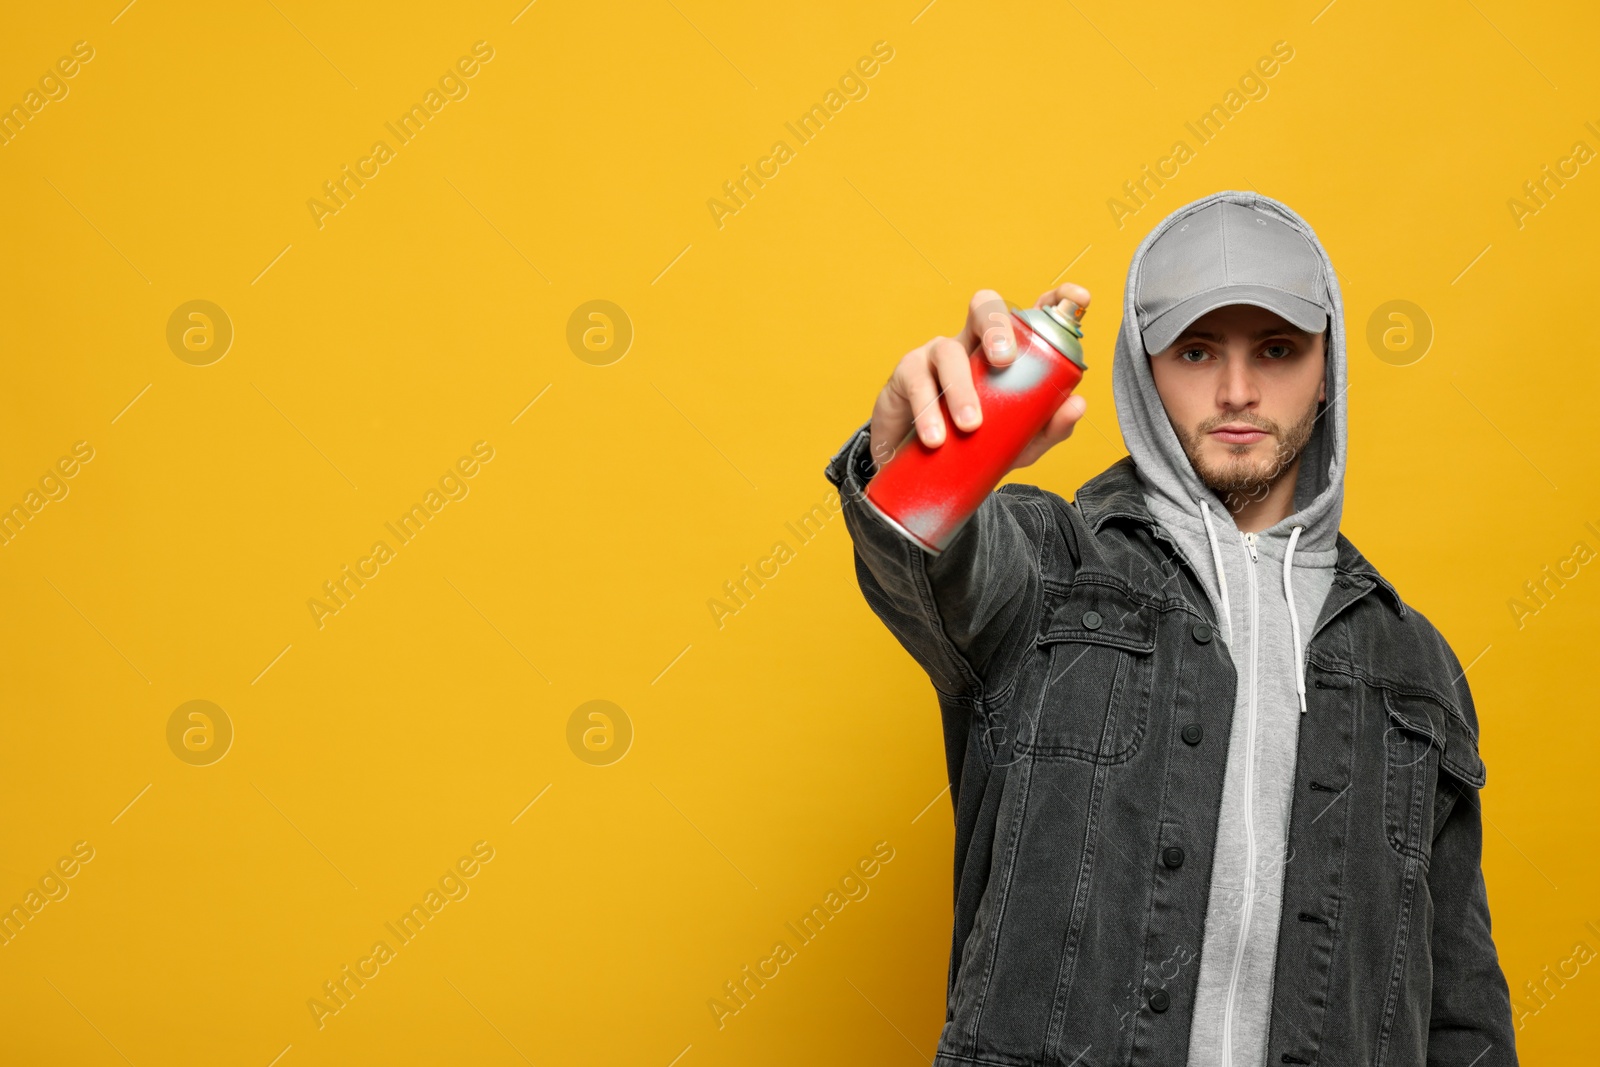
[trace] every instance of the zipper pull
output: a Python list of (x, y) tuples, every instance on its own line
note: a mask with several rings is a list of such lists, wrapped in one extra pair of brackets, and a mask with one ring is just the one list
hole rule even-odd
[(1252, 561), (1258, 562), (1259, 558), (1256, 551), (1256, 534), (1253, 532), (1247, 532), (1242, 535), (1244, 539)]

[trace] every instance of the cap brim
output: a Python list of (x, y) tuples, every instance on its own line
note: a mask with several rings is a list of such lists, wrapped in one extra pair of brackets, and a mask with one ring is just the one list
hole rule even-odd
[(1260, 285), (1241, 284), (1220, 287), (1195, 296), (1177, 305), (1148, 325), (1143, 332), (1143, 341), (1148, 355), (1155, 355), (1169, 347), (1185, 329), (1202, 316), (1218, 308), (1233, 304), (1247, 304), (1273, 311), (1297, 327), (1311, 333), (1322, 333), (1328, 326), (1328, 314), (1326, 309), (1282, 290)]

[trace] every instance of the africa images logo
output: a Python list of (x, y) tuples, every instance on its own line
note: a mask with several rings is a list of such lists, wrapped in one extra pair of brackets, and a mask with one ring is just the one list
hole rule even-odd
[(718, 230), (725, 227), (725, 218), (737, 215), (766, 183), (778, 176), (783, 166), (796, 158), (797, 148), (807, 145), (851, 102), (865, 99), (871, 89), (866, 80), (875, 76), (895, 55), (894, 49), (887, 41), (879, 40), (872, 47), (871, 54), (863, 56), (837, 80), (838, 89), (828, 89), (820, 103), (815, 103), (794, 122), (785, 122), (785, 127), (795, 139), (796, 147), (781, 139), (773, 142), (768, 155), (758, 158), (753, 169), (749, 164), (742, 166), (740, 175), (723, 183), (722, 189), (727, 201), (714, 197), (707, 199), (707, 207)]
[(414, 103), (394, 122), (385, 122), (385, 128), (395, 137), (396, 147), (383, 140), (375, 140), (368, 155), (357, 159), (353, 170), (349, 164), (343, 165), (341, 175), (322, 184), (326, 201), (314, 197), (307, 200), (307, 207), (318, 230), (324, 229), (326, 217), (338, 214), (367, 183), (381, 174), (381, 168), (397, 157), (397, 147), (411, 143), (450, 102), (464, 100), (471, 90), (466, 80), (472, 78), (495, 56), (494, 48), (481, 39), (472, 46), (471, 55), (463, 55), (437, 79), (437, 88), (430, 87), (419, 103)]
[(345, 564), (338, 576), (322, 583), (326, 599), (308, 598), (307, 607), (318, 630), (323, 629), (327, 618), (346, 608), (367, 583), (380, 575), (382, 567), (398, 557), (398, 548), (410, 544), (450, 502), (464, 500), (472, 489), (467, 482), (495, 457), (494, 447), (482, 439), (472, 446), (471, 455), (463, 455), (438, 479), (438, 489), (430, 488), (419, 503), (415, 503), (394, 522), (385, 522), (384, 526), (396, 539), (396, 548), (381, 539), (374, 542), (368, 555), (357, 559), (353, 572), (351, 565)]

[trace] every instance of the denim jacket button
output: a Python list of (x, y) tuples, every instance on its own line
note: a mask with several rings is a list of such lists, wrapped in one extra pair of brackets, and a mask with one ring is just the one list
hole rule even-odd
[(1091, 610), (1084, 613), (1082, 617), (1082, 624), (1086, 629), (1093, 630), (1099, 629), (1103, 621), (1101, 615), (1095, 611)]
[(1159, 1013), (1167, 1011), (1170, 1006), (1170, 1000), (1169, 995), (1164, 989), (1159, 989), (1150, 993), (1148, 1000), (1149, 1005), (1152, 1011)]
[(1162, 856), (1163, 862), (1168, 868), (1180, 868), (1184, 860), (1184, 853), (1181, 847), (1172, 846), (1165, 849)]
[(1204, 623), (1196, 623), (1192, 629), (1192, 634), (1196, 642), (1202, 644), (1206, 644), (1211, 640), (1212, 632), (1211, 627)]
[(1182, 728), (1181, 735), (1183, 741), (1191, 746), (1196, 745), (1202, 740), (1203, 734), (1203, 727), (1198, 723), (1189, 723)]

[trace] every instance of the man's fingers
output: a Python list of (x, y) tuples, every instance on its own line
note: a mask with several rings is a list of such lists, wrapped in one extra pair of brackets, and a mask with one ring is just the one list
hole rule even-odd
[(1087, 404), (1083, 396), (1075, 394), (1062, 403), (1041, 431), (1040, 436), (1050, 447), (1061, 442), (1071, 435), (1076, 425), (1085, 413)]
[(1083, 397), (1075, 395), (1066, 400), (1057, 410), (1046, 425), (1028, 444), (1012, 466), (1013, 470), (1028, 466), (1035, 462), (1053, 447), (1069, 437), (1086, 410), (1086, 402)]
[[(869, 435), (869, 449), (870, 457), (876, 467), (881, 467), (893, 457), (900, 444), (904, 442), (910, 429), (909, 416), (900, 410), (904, 405), (903, 398), (895, 397), (894, 401), (886, 404), (881, 400), (874, 414)], [(889, 394), (892, 390), (885, 388), (884, 395)]]
[(1034, 306), (1041, 309), (1058, 303), (1064, 299), (1070, 300), (1086, 311), (1091, 298), (1089, 291), (1082, 286), (1074, 283), (1065, 283), (1042, 294)]
[(927, 374), (928, 354), (935, 342), (930, 341), (903, 356), (896, 366), (880, 393), (874, 408), (871, 424), (871, 457), (878, 466), (886, 464), (905, 441), (914, 428), (914, 410), (910, 398), (910, 384), (917, 374)]
[(969, 353), (981, 344), (988, 362), (997, 367), (1009, 365), (1016, 358), (1017, 348), (1009, 307), (999, 293), (991, 289), (984, 289), (975, 293), (969, 305), (967, 321), (962, 340)]
[[(982, 411), (972, 376), (972, 353), (980, 352), (988, 364), (997, 368), (1011, 365), (1019, 353), (1011, 308), (995, 289), (978, 290), (970, 300), (965, 328), (958, 338), (936, 338), (904, 356), (877, 400), (871, 425), (871, 451), (875, 465), (885, 464), (911, 432), (930, 449), (944, 444), (947, 434), (945, 407), (958, 430), (972, 431), (982, 423)], [(1081, 398), (1073, 397), (1059, 407), (1043, 430), (1031, 441), (1016, 466), (1026, 466), (1069, 435), (1085, 408)], [(1042, 294), (1036, 306), (1043, 308), (1067, 298), (1086, 310), (1090, 297), (1087, 288), (1068, 282)]]
[(920, 440), (929, 447), (937, 447), (945, 439), (945, 420), (939, 404), (940, 385), (933, 371), (934, 353), (946, 346), (960, 347), (958, 343), (946, 338), (939, 338), (918, 354), (918, 358), (906, 361), (902, 368), (901, 391), (909, 404), (912, 423)]
[(945, 404), (957, 426), (964, 431), (973, 430), (981, 421), (980, 404), (972, 376), (970, 356), (960, 343), (951, 339), (941, 339), (934, 343), (931, 354), (933, 366)]

